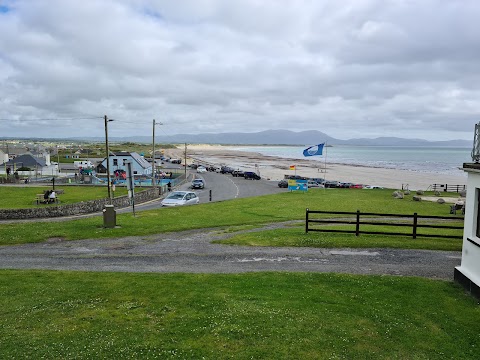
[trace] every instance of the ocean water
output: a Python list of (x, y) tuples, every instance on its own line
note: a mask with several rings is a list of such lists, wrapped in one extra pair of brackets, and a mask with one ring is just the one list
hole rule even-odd
[(286, 146), (246, 146), (231, 148), (233, 150), (257, 152), (267, 156), (274, 156), (293, 159), (305, 159), (312, 161), (364, 166), (407, 170), (421, 172), (454, 175), (465, 175), (461, 168), (464, 162), (472, 162), (470, 154), (471, 148), (433, 147), (403, 147), (371, 146), (350, 146), (340, 145), (324, 148), (322, 156), (304, 157), (303, 154), (304, 147)]

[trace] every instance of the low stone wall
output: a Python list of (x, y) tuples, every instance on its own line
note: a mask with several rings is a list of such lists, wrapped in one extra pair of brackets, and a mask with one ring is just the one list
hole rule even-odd
[[(58, 217), (78, 215), (98, 212), (102, 211), (105, 205), (110, 203), (108, 199), (97, 199), (99, 200), (86, 201), (72, 204), (62, 205), (57, 205), (53, 204), (46, 206), (39, 206), (38, 208), (18, 209), (0, 209), (0, 219), (5, 220), (25, 219)], [(163, 193), (162, 188), (152, 188), (135, 194), (135, 203), (137, 204), (158, 198), (159, 194)], [(122, 208), (130, 206), (130, 202), (127, 195), (113, 199), (112, 204), (117, 208)]]

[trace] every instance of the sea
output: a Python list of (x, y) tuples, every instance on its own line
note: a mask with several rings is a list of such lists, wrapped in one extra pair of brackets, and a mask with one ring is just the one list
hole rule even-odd
[(464, 162), (472, 162), (471, 155), (471, 148), (443, 147), (410, 147), (388, 146), (362, 146), (336, 145), (325, 147), (321, 156), (304, 157), (303, 154), (305, 147), (289, 146), (247, 146), (231, 147), (232, 150), (255, 152), (268, 156), (274, 156), (292, 159), (306, 159), (310, 161), (317, 161), (329, 163), (334, 163), (358, 166), (362, 166), (408, 170), (419, 172), (464, 176), (465, 173), (461, 169)]

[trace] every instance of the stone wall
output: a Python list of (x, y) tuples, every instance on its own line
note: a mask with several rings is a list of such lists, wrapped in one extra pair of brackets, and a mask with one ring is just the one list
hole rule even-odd
[[(108, 199), (97, 199), (99, 200), (86, 201), (72, 204), (60, 205), (51, 204), (51, 205), (40, 206), (36, 208), (18, 209), (0, 209), (0, 219), (5, 220), (25, 219), (58, 217), (78, 215), (98, 212), (102, 211), (105, 205), (109, 203)], [(156, 189), (152, 188), (135, 194), (135, 204), (139, 204), (151, 200), (158, 198), (160, 194), (165, 191), (160, 187)], [(113, 199), (112, 204), (117, 208), (122, 208), (130, 206), (130, 202), (127, 195)]]

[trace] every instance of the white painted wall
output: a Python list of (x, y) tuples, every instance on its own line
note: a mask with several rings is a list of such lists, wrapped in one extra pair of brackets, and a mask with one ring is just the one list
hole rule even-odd
[[(478, 194), (480, 191), (480, 166), (478, 170), (470, 169), (466, 170), (468, 174), (467, 183), (467, 192), (465, 210), (465, 217), (461, 266), (456, 268), (478, 286), (480, 286), (480, 238), (476, 236), (477, 219), (478, 203)], [(476, 242), (479, 246), (471, 243), (468, 239)]]

